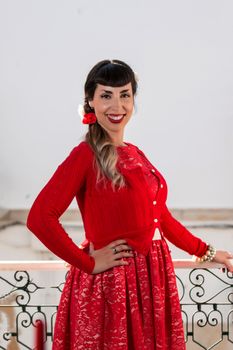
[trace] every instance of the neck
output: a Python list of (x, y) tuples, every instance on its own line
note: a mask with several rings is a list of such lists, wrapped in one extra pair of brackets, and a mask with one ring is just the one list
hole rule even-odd
[(122, 146), (124, 145), (123, 138), (123, 131), (121, 134), (117, 133), (117, 134), (112, 133), (111, 135), (110, 133), (110, 136), (114, 145), (117, 146)]

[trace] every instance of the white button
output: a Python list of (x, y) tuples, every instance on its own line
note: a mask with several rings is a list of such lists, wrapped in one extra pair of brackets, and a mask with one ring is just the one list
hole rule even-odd
[(159, 220), (155, 218), (154, 221), (155, 222), (157, 223), (158, 221)]
[(154, 173), (155, 173), (155, 170), (153, 169), (150, 170)]
[(163, 184), (161, 184), (160, 187), (163, 188)]
[(158, 202), (154, 200), (153, 203), (153, 205), (156, 205), (157, 203)]

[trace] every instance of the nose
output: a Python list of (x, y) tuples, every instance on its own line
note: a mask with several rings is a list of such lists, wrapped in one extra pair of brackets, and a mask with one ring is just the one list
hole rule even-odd
[(112, 104), (111, 108), (112, 107), (114, 111), (116, 111), (120, 113), (122, 111), (123, 107), (122, 99), (119, 97), (114, 97), (112, 100)]

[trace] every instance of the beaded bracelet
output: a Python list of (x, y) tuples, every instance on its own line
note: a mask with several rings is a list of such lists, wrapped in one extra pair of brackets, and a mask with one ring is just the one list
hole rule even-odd
[(209, 262), (213, 260), (216, 254), (216, 250), (212, 245), (208, 244), (208, 247), (206, 252), (202, 257), (198, 258), (197, 259), (198, 262), (204, 262), (209, 261)]

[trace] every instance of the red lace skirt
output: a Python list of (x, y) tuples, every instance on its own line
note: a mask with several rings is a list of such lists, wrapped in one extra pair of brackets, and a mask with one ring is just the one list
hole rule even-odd
[(130, 265), (117, 267), (96, 275), (91, 275), (71, 266), (61, 297), (56, 320), (53, 350), (137, 350), (184, 350), (185, 346), (183, 328), (176, 282), (173, 265), (166, 241), (163, 239), (153, 240), (147, 257), (134, 251), (134, 257), (126, 258)]

